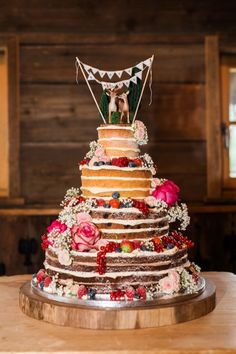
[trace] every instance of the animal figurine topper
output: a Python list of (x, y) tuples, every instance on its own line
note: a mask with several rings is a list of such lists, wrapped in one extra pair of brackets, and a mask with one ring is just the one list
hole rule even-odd
[(111, 123), (111, 117), (113, 112), (117, 112), (118, 110), (117, 103), (116, 103), (118, 95), (118, 93), (120, 89), (118, 88), (112, 88), (108, 90), (107, 89), (106, 94), (110, 97), (110, 101), (108, 106), (109, 116), (109, 123)]
[(120, 119), (120, 123), (123, 123), (124, 119), (124, 116), (127, 120), (128, 125), (130, 123), (129, 114), (129, 108), (128, 97), (129, 91), (125, 91), (127, 92), (124, 92), (118, 96), (118, 109), (121, 114)]

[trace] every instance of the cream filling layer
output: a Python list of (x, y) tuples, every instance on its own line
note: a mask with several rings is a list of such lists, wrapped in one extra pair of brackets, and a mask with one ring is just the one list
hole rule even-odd
[(156, 231), (158, 232), (163, 231), (169, 229), (169, 225), (168, 225), (161, 228), (148, 228), (130, 229), (100, 229), (101, 232), (108, 234), (121, 234), (136, 233), (152, 231)]
[(134, 138), (129, 138), (117, 137), (113, 137), (111, 138), (100, 138), (99, 137), (98, 142), (101, 141), (131, 141), (136, 142), (136, 139)]
[[(102, 192), (117, 191), (117, 186), (116, 188), (112, 188), (96, 187), (81, 187), (82, 190), (87, 190), (95, 194), (98, 193)], [(150, 190), (150, 188), (119, 188), (119, 191), (146, 191)]]
[(101, 176), (81, 176), (82, 179), (86, 179), (95, 180), (99, 179), (102, 180), (116, 180), (120, 181), (118, 180), (135, 181), (150, 181), (153, 179), (151, 178), (143, 178), (127, 177), (115, 177), (103, 176), (105, 177)]
[(107, 170), (111, 170), (128, 171), (126, 172), (133, 171), (150, 171), (150, 168), (144, 167), (122, 167), (111, 165), (94, 166), (80, 165), (80, 169), (99, 170), (105, 169)]
[(106, 126), (103, 126), (97, 127), (97, 130), (128, 130), (133, 131), (131, 126), (127, 127), (122, 126), (118, 125), (110, 125)]
[(164, 218), (148, 219), (139, 219), (135, 220), (113, 219), (99, 219), (93, 218), (93, 223), (98, 224), (106, 224), (111, 223), (123, 225), (132, 225), (147, 224), (151, 224), (156, 223), (162, 221), (167, 221), (167, 218), (163, 217)]
[(102, 275), (99, 274), (94, 272), (85, 272), (73, 271), (65, 269), (63, 269), (53, 266), (49, 265), (45, 260), (44, 265), (45, 269), (49, 269), (51, 270), (59, 273), (71, 275), (76, 277), (87, 278), (91, 278), (95, 277), (100, 278), (105, 278), (107, 277), (115, 279), (118, 277), (137, 276), (158, 276), (163, 274), (168, 273), (168, 270), (176, 270), (181, 269), (190, 265), (189, 261), (186, 261), (183, 265), (164, 270), (158, 271), (136, 271), (116, 272), (106, 273)]
[(114, 147), (105, 147), (105, 150), (112, 150), (125, 151), (129, 151), (140, 152), (140, 149), (127, 147), (128, 148)]

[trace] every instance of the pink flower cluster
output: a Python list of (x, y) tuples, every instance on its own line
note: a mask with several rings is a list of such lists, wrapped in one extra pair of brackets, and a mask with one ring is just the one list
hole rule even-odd
[(179, 291), (180, 289), (180, 275), (175, 271), (173, 270), (168, 273), (168, 276), (165, 277), (160, 280), (159, 283), (161, 291), (166, 294), (172, 294)]
[(78, 225), (74, 225), (71, 230), (72, 240), (72, 247), (74, 250), (83, 251), (88, 251), (93, 248), (96, 248), (96, 245), (100, 238), (100, 232), (96, 225), (92, 223), (92, 219), (90, 215), (87, 213), (82, 212), (77, 214), (77, 219)]
[(137, 120), (133, 123), (134, 135), (134, 136), (138, 144), (141, 145), (146, 144), (148, 140), (147, 131), (146, 127), (142, 121)]
[(105, 151), (103, 147), (98, 147), (95, 151), (94, 155), (91, 160), (90, 159), (89, 165), (93, 166), (94, 164), (94, 162), (99, 162), (101, 161), (105, 163), (110, 162), (110, 157), (105, 154)]
[(170, 206), (172, 205), (179, 200), (179, 195), (180, 189), (174, 182), (170, 180), (166, 180), (163, 184), (157, 185), (154, 191), (152, 192), (152, 196), (165, 202)]
[(53, 231), (55, 232), (56, 231), (59, 233), (61, 233), (65, 231), (66, 231), (67, 227), (66, 225), (62, 223), (58, 220), (54, 220), (56, 221), (53, 221), (49, 227), (47, 228), (47, 232), (50, 233)]

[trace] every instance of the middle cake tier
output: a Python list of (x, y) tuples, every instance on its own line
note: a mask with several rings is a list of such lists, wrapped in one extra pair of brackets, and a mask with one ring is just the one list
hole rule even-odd
[(151, 172), (149, 168), (141, 167), (129, 168), (131, 167), (120, 167), (107, 165), (101, 166), (92, 166), (85, 165), (81, 166), (82, 176), (81, 175), (82, 184), (81, 189), (84, 197), (107, 198), (111, 198), (113, 192), (118, 192), (121, 198), (128, 198), (143, 199), (150, 195), (152, 176)]

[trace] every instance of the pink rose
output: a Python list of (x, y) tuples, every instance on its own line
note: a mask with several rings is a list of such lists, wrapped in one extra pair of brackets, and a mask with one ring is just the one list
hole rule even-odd
[(70, 265), (72, 261), (69, 253), (66, 249), (62, 249), (64, 250), (59, 250), (58, 253), (58, 259), (59, 263), (66, 266)]
[(81, 213), (78, 213), (76, 217), (77, 219), (78, 224), (85, 222), (92, 222), (92, 218), (88, 213), (84, 212), (79, 212)]
[(96, 225), (90, 222), (83, 222), (78, 225), (78, 226), (74, 225), (71, 230), (72, 238), (72, 248), (76, 250), (83, 251), (87, 251), (95, 247), (94, 245), (95, 245), (100, 238), (100, 232)]
[(139, 127), (135, 132), (135, 137), (139, 140), (143, 140), (145, 136), (145, 131), (143, 127)]
[(105, 153), (104, 148), (100, 147), (98, 147), (95, 151), (94, 155), (97, 157), (101, 157), (105, 155)]
[(52, 231), (63, 232), (67, 229), (67, 226), (59, 221), (60, 220), (57, 220), (53, 221), (49, 227), (47, 229), (48, 233), (51, 233)]
[(104, 239), (100, 239), (99, 241), (98, 239), (98, 243), (97, 241), (95, 245), (94, 245), (97, 250), (99, 250), (102, 246), (105, 247), (107, 247), (105, 246), (109, 243), (108, 240)]
[(180, 190), (179, 187), (170, 180), (167, 180), (162, 184), (158, 186), (157, 185), (155, 189), (152, 193), (152, 197), (153, 196), (157, 199), (163, 200), (165, 202), (169, 205), (173, 205), (174, 203), (178, 201), (179, 197), (178, 192), (179, 194)]
[(170, 271), (167, 277), (162, 278), (159, 282), (160, 287), (162, 292), (168, 294), (172, 294), (179, 291), (180, 287), (180, 279), (179, 274), (175, 271)]

